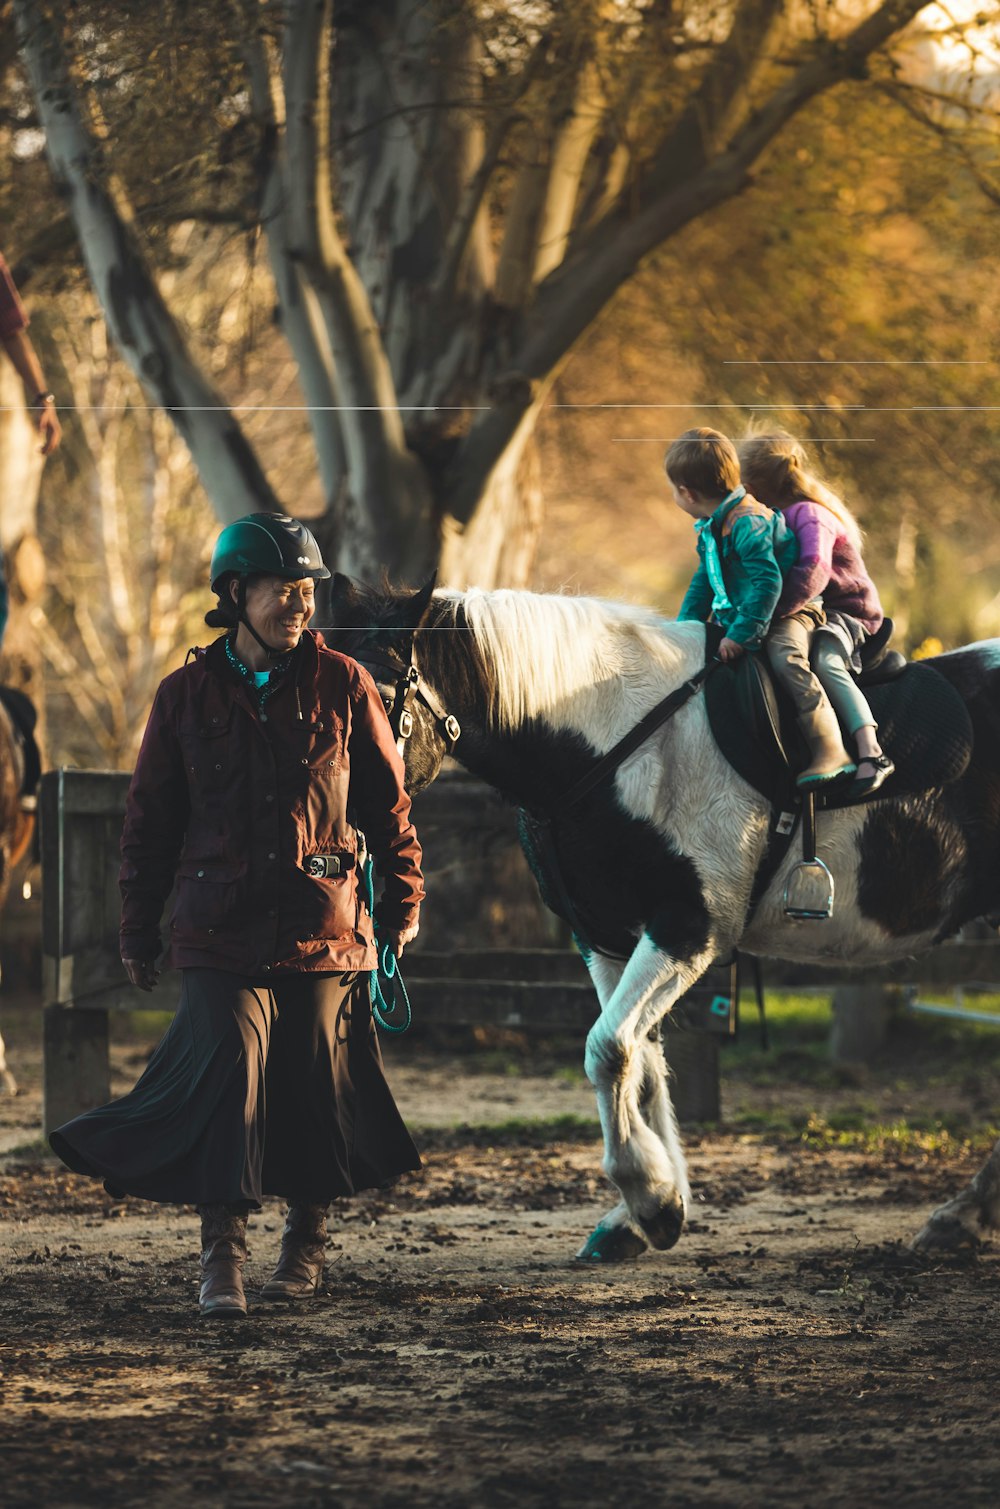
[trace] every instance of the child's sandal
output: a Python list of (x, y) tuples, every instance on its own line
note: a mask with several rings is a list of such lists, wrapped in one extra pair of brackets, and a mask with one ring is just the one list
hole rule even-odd
[[(894, 772), (895, 766), (891, 758), (884, 754), (873, 756), (862, 756), (858, 762), (858, 772), (852, 783), (851, 794), (856, 798), (870, 795), (877, 791)], [(863, 775), (859, 772), (866, 765), (872, 768), (872, 775)]]

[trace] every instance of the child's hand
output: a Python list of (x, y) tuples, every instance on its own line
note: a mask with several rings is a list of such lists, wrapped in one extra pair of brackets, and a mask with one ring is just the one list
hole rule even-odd
[(718, 657), (724, 662), (732, 662), (738, 660), (744, 653), (744, 646), (728, 637), (724, 637), (719, 644), (717, 652)]

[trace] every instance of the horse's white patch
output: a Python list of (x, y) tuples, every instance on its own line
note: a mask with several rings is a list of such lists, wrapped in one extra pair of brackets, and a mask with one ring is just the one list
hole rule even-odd
[(464, 610), (483, 663), (490, 667), (494, 688), (493, 716), (500, 728), (514, 728), (527, 718), (545, 718), (558, 729), (577, 728), (601, 754), (671, 688), (703, 662), (705, 637), (702, 624), (676, 624), (648, 610), (587, 598), (508, 591), (485, 592), (472, 590), (454, 599)]

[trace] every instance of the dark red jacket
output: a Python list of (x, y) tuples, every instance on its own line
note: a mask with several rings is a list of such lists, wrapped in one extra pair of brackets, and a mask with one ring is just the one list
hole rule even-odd
[(361, 901), (355, 869), (336, 878), (313, 879), (302, 867), (311, 854), (357, 853), (356, 824), (364, 833), (385, 885), (377, 916), (387, 928), (400, 929), (415, 921), (423, 894), (419, 843), (409, 818), (410, 801), (403, 787), (403, 769), (381, 700), (370, 677), (356, 662), (325, 647), (319, 635), (306, 631), (281, 686), (258, 711), (256, 698), (227, 660), (223, 638), (162, 681), (153, 704), (127, 798), (120, 877), (122, 897), (121, 950), (125, 958), (153, 959), (160, 953), (160, 915), (176, 880), (166, 963), (176, 967), (206, 967), (264, 976), (281, 972), (372, 969), (376, 962), (372, 921)]

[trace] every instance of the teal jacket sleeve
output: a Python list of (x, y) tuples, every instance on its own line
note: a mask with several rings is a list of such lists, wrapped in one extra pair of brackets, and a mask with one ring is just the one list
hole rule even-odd
[(739, 561), (738, 590), (735, 581), (730, 590), (735, 616), (726, 630), (727, 637), (749, 649), (757, 649), (766, 634), (782, 589), (782, 576), (774, 554), (771, 524), (768, 520), (752, 516), (738, 519), (732, 530), (730, 548)]
[(696, 571), (686, 592), (678, 614), (678, 621), (692, 621), (706, 622), (712, 609), (714, 595), (704, 563), (700, 560)]

